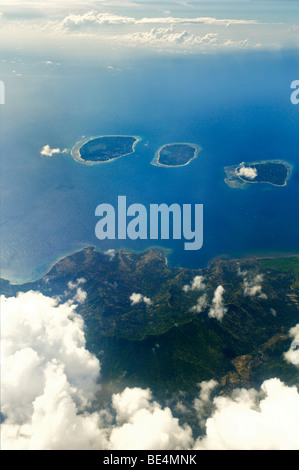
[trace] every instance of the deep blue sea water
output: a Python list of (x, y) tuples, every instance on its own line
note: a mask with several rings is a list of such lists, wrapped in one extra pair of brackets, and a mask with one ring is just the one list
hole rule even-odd
[[(21, 77), (6, 76), (6, 104), (1, 111), (1, 276), (18, 282), (38, 277), (58, 258), (88, 245), (95, 245), (101, 250), (124, 248), (142, 250), (153, 244), (172, 250), (168, 260), (172, 266), (203, 267), (214, 257), (222, 255), (236, 256), (299, 253), (299, 107), (290, 103), (290, 82), (299, 78), (298, 51), (279, 51), (195, 56), (125, 61), (114, 72), (100, 65), (66, 64), (47, 71), (37, 65)], [(147, 206), (152, 203), (204, 204), (204, 247), (198, 251), (183, 251), (183, 241), (99, 241), (95, 236), (95, 207), (102, 203), (116, 204), (118, 195), (126, 195), (129, 203), (141, 203)], [(44, 145), (69, 149), (83, 136), (99, 135), (142, 135), (135, 153), (109, 163), (90, 167), (76, 162), (67, 154), (42, 157), (39, 152)], [(294, 171), (287, 187), (282, 188), (256, 183), (244, 190), (230, 189), (225, 183), (224, 166), (266, 159), (286, 160), (294, 165)], [(164, 144), (173, 142), (192, 142), (204, 148), (198, 158), (182, 168), (161, 168), (150, 164), (157, 149)]]

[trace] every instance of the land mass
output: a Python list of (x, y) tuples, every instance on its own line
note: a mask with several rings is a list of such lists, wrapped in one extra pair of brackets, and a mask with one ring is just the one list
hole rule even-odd
[(292, 166), (287, 162), (279, 160), (269, 160), (265, 161), (246, 163), (242, 163), (236, 166), (231, 166), (225, 167), (226, 177), (225, 181), (231, 188), (243, 188), (252, 183), (267, 183), (276, 186), (286, 186), (292, 172)]
[(77, 142), (71, 150), (71, 154), (75, 161), (91, 165), (101, 163), (105, 163), (121, 157), (129, 155), (135, 151), (135, 147), (141, 139), (139, 137), (129, 136), (99, 136)]
[[(298, 323), (299, 300), (298, 277), (299, 256), (279, 260), (281, 261), (252, 259), (242, 260), (217, 259), (204, 269), (170, 268), (165, 257), (159, 250), (149, 250), (139, 253), (116, 252), (109, 256), (90, 247), (69, 256), (57, 262), (47, 274), (38, 280), (20, 285), (14, 285), (5, 280), (0, 280), (0, 293), (10, 297), (33, 289), (51, 297), (59, 296), (61, 302), (70, 300), (74, 294), (68, 287), (70, 281), (74, 284), (80, 279), (85, 279), (82, 287), (87, 294), (86, 300), (77, 306), (77, 311), (85, 321), (87, 347), (101, 360), (101, 382), (104, 388), (131, 386), (150, 387), (157, 396), (164, 397), (179, 390), (188, 393), (196, 393), (196, 384), (204, 380), (217, 379), (221, 388), (221, 393), (225, 393), (239, 386), (245, 387), (258, 386), (264, 379), (276, 376), (290, 384), (299, 384), (295, 366), (286, 362), (282, 354), (290, 348), (289, 329)], [(214, 294), (219, 285), (224, 288), (223, 305), (226, 313), (220, 321), (209, 316)], [(260, 281), (262, 290), (252, 288), (252, 295), (245, 294), (245, 278), (248, 287)], [(193, 280), (202, 275), (204, 291), (192, 287)], [(133, 293), (142, 295), (135, 304), (130, 298)], [(207, 300), (200, 305), (199, 300), (204, 294)]]
[(153, 164), (158, 166), (175, 167), (180, 166), (184, 166), (188, 164), (195, 158), (196, 158), (201, 148), (195, 144), (183, 143), (174, 143), (165, 145), (158, 150), (152, 163)]

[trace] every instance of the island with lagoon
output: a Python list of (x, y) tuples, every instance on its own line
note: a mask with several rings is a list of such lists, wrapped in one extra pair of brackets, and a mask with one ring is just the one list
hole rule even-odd
[(153, 160), (152, 164), (157, 166), (172, 167), (184, 166), (188, 164), (197, 157), (201, 149), (198, 145), (189, 143), (171, 143), (163, 146), (157, 151)]
[(244, 188), (253, 183), (265, 183), (280, 187), (286, 186), (292, 172), (293, 167), (290, 163), (280, 160), (269, 160), (265, 161), (261, 161), (248, 163), (243, 162), (236, 166), (228, 166), (224, 168), (226, 175), (227, 175), (225, 179), (226, 184), (232, 188)]
[(76, 143), (71, 150), (71, 155), (75, 161), (89, 165), (109, 162), (121, 157), (129, 155), (133, 153), (137, 144), (142, 139), (139, 137), (133, 136), (111, 135), (109, 136), (99, 136), (90, 138), (86, 138)]

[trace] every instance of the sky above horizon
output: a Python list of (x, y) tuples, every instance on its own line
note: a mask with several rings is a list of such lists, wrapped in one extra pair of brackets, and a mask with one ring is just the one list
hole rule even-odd
[(6, 51), (11, 54), (12, 49), (34, 54), (52, 56), (53, 60), (59, 60), (65, 57), (76, 57), (87, 60), (102, 56), (121, 57), (125, 54), (135, 57), (151, 54), (184, 54), (211, 53), (244, 50), (268, 50), (297, 49), (299, 44), (299, 2), (295, 0), (291, 1), (220, 1), (178, 2), (166, 1), (162, 2), (150, 1), (110, 1), (72, 2), (65, 0), (61, 2), (49, 1), (39, 2), (21, 1), (9, 2), (0, 0), (0, 11), (1, 55), (5, 58)]

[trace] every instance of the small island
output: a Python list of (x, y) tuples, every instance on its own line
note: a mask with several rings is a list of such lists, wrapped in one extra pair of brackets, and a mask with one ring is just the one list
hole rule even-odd
[(265, 183), (281, 187), (286, 186), (292, 172), (292, 166), (287, 162), (279, 160), (267, 160), (269, 161), (264, 161), (248, 163), (243, 162), (236, 166), (231, 166), (225, 167), (225, 172), (227, 176), (225, 179), (226, 184), (232, 188), (243, 188), (253, 183)]
[(71, 154), (74, 160), (78, 162), (90, 165), (109, 162), (121, 157), (129, 155), (133, 153), (137, 144), (141, 139), (140, 137), (130, 136), (121, 136), (101, 136), (84, 139), (76, 143), (72, 149)]
[(186, 143), (174, 143), (170, 144), (167, 144), (163, 146), (156, 152), (154, 160), (153, 159), (152, 164), (157, 166), (172, 167), (184, 166), (190, 163), (198, 154), (201, 149), (198, 145), (194, 144)]

